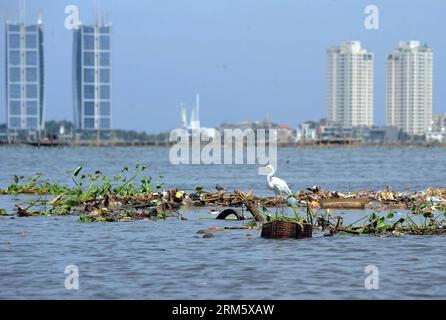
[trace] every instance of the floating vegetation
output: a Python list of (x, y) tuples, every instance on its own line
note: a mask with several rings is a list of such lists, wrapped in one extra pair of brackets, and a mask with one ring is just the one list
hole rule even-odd
[[(177, 188), (164, 191), (163, 176), (159, 177), (155, 180), (145, 174), (147, 167), (137, 162), (133, 168), (124, 167), (118, 175), (109, 177), (98, 171), (91, 174), (85, 173), (82, 165), (71, 172), (72, 186), (58, 185), (45, 180), (40, 173), (28, 179), (20, 176), (14, 176), (12, 183), (4, 189), (0, 189), (0, 195), (37, 195), (39, 199), (16, 205), (16, 216), (27, 217), (47, 215), (79, 215), (79, 222), (118, 222), (149, 219), (173, 219), (188, 220), (180, 212), (189, 208), (208, 207), (217, 212), (220, 220), (233, 216), (238, 220), (248, 219), (250, 224), (243, 227), (258, 228), (262, 222), (285, 221), (308, 224), (330, 236), (336, 234), (374, 235), (427, 234), (446, 234), (446, 189), (432, 188), (417, 192), (395, 192), (387, 188), (381, 192), (367, 191), (345, 193), (321, 190), (318, 186), (295, 194), (286, 200), (277, 198), (256, 196), (252, 191), (245, 192), (239, 191), (227, 192), (220, 185), (215, 192), (206, 191), (203, 186), (197, 186), (194, 190), (188, 191)], [(332, 215), (332, 209), (371, 209), (375, 212), (366, 216), (352, 224), (344, 225), (343, 218)], [(291, 208), (292, 215), (284, 214), (273, 214), (268, 211), (278, 207), (282, 208)], [(0, 208), (0, 215), (7, 215), (6, 210)], [(243, 214), (244, 209), (251, 214), (247, 217)], [(378, 213), (385, 210), (390, 212), (384, 214)], [(234, 209), (241, 208), (241, 212)]]
[[(421, 215), (410, 212), (401, 217), (395, 218), (395, 213), (391, 212), (385, 216), (381, 216), (374, 213), (364, 217), (353, 224), (344, 227), (342, 223), (342, 218), (338, 217), (326, 220), (320, 216), (318, 222), (321, 230), (328, 230), (330, 235), (340, 233), (357, 234), (355, 235), (367, 234), (379, 236), (396, 236), (405, 234), (418, 235), (437, 235), (446, 233), (446, 224), (445, 215), (446, 211), (438, 212), (436, 216), (432, 213), (425, 213)], [(364, 221), (362, 225), (358, 223)]]
[(0, 195), (39, 195), (60, 194), (69, 190), (69, 188), (55, 184), (53, 184), (46, 180), (42, 180), (42, 174), (39, 173), (28, 179), (23, 176), (14, 175), (12, 183), (5, 189), (0, 189)]

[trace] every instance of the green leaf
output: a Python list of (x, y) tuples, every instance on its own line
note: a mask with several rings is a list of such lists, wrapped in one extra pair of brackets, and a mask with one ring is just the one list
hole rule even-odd
[(77, 177), (83, 168), (84, 167), (80, 166), (73, 172), (73, 177)]
[(423, 214), (424, 219), (425, 218), (429, 218), (433, 216), (432, 212), (426, 212), (424, 213)]
[(386, 224), (384, 222), (380, 222), (379, 224), (378, 222), (377, 229), (384, 230), (386, 229)]
[(394, 212), (389, 212), (389, 213), (386, 218), (389, 219), (393, 219), (394, 217)]

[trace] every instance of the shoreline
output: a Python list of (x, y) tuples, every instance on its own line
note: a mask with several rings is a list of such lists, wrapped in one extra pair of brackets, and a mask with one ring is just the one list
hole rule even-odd
[[(83, 141), (68, 142), (62, 141), (26, 141), (14, 142), (0, 141), (0, 147), (6, 146), (26, 146), (42, 148), (59, 148), (92, 147), (97, 147), (101, 148), (108, 147), (160, 147), (169, 148), (175, 145), (175, 143), (147, 142), (137, 141), (133, 142), (119, 141), (100, 141), (87, 140)], [(446, 143), (440, 144), (418, 143), (386, 143), (382, 144), (370, 143), (324, 143), (316, 142), (314, 143), (278, 143), (277, 148), (367, 148), (374, 147), (397, 148), (412, 148), (416, 147), (423, 148), (446, 148)], [(202, 144), (204, 147), (206, 144)]]

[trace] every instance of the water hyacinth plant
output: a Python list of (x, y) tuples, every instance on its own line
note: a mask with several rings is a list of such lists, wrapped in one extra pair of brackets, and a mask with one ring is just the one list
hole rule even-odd
[[(73, 187), (63, 186), (54, 184), (42, 179), (42, 174), (37, 174), (26, 181), (24, 177), (14, 176), (13, 182), (5, 189), (0, 189), (0, 194), (17, 195), (21, 194), (32, 195), (49, 195), (56, 196), (51, 201), (41, 203), (39, 200), (33, 202), (31, 206), (27, 207), (28, 210), (37, 205), (48, 205), (52, 208), (42, 211), (42, 215), (63, 215), (72, 213), (72, 208), (104, 197), (108, 195), (127, 196), (137, 196), (146, 193), (150, 193), (163, 189), (163, 183), (158, 181), (154, 187), (151, 176), (143, 176), (143, 172), (147, 169), (147, 165), (142, 165), (138, 160), (132, 173), (127, 166), (123, 168), (119, 174), (111, 178), (97, 171), (92, 174), (83, 173), (83, 167), (79, 166), (72, 172), (71, 177), (73, 183)], [(159, 180), (164, 179), (160, 175)]]
[[(186, 220), (178, 211), (183, 206), (217, 206), (221, 207), (244, 206), (251, 212), (255, 222), (286, 221), (301, 223), (308, 223), (331, 234), (337, 233), (382, 235), (411, 234), (440, 234), (445, 233), (446, 192), (442, 189), (428, 189), (424, 194), (424, 198), (419, 196), (410, 198), (405, 213), (391, 211), (385, 215), (374, 212), (349, 225), (343, 226), (343, 218), (334, 216), (331, 209), (322, 209), (318, 198), (308, 193), (294, 194), (285, 201), (264, 197), (256, 197), (252, 191), (245, 194), (239, 191), (231, 193), (220, 190), (213, 192), (206, 191), (200, 184), (190, 193), (178, 188), (164, 191), (163, 176), (159, 176), (156, 181), (145, 174), (147, 166), (137, 161), (134, 168), (124, 167), (117, 176), (110, 177), (99, 171), (87, 174), (81, 165), (71, 172), (72, 186), (66, 186), (52, 183), (37, 174), (28, 179), (15, 175), (11, 184), (4, 189), (0, 189), (0, 195), (38, 195), (38, 198), (16, 206), (18, 216), (23, 217), (42, 215), (56, 215), (79, 214), (81, 222), (107, 222), (157, 218), (163, 219), (173, 216)], [(281, 206), (282, 214), (271, 214), (267, 208), (275, 208)], [(5, 210), (0, 210), (0, 215), (6, 215)], [(290, 208), (287, 215), (284, 207)], [(383, 201), (389, 201), (388, 197), (384, 197)], [(392, 199), (398, 199), (393, 195)]]

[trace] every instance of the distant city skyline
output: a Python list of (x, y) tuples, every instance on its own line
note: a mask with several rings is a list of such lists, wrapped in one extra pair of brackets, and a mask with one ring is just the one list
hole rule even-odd
[(391, 126), (395, 126), (404, 132), (413, 135), (421, 135), (427, 132), (432, 126), (432, 109), (433, 91), (432, 93), (433, 80), (434, 56), (433, 49), (416, 41), (408, 41), (406, 42), (400, 42), (399, 47), (389, 53), (387, 61), (386, 80), (386, 125)]
[[(374, 1), (380, 10), (380, 26), (378, 30), (367, 30), (364, 26), (364, 9), (370, 1), (341, 2), (337, 1), (285, 1), (280, 4), (249, 0), (241, 5), (237, 2), (206, 2), (154, 1), (130, 0), (125, 3), (111, 0), (101, 2), (100, 10), (113, 21), (113, 111), (114, 117), (113, 128), (132, 129), (150, 132), (164, 131), (178, 126), (178, 103), (200, 91), (202, 99), (201, 123), (209, 128), (225, 121), (232, 122), (261, 119), (268, 115), (273, 121), (296, 127), (300, 122), (326, 117), (325, 73), (327, 49), (344, 41), (359, 40), (365, 48), (374, 53), (375, 63), (374, 118), (377, 125), (385, 124), (385, 75), (387, 54), (401, 41), (414, 39), (427, 44), (435, 50), (433, 109), (435, 113), (446, 113), (446, 44), (441, 33), (446, 25), (443, 16), (446, 4), (433, 1)], [(89, 24), (95, 21), (95, 4), (93, 0), (65, 1), (35, 0), (27, 2), (26, 24), (35, 24), (37, 14), (41, 8), (45, 25), (45, 70), (46, 120), (73, 120), (72, 93), (72, 31), (64, 29), (64, 7), (71, 4), (79, 6), (82, 23)], [(6, 19), (19, 20), (18, 1), (0, 0), (4, 29)], [(5, 123), (5, 80), (3, 76), (0, 88), (0, 123)], [(0, 74), (4, 75), (5, 49), (0, 49)], [(5, 32), (0, 32), (1, 47), (5, 45)]]
[(358, 126), (373, 126), (374, 122), (373, 115), (373, 99), (374, 85), (373, 76), (374, 64), (373, 53), (361, 47), (360, 41), (351, 41), (349, 42), (343, 42), (341, 45), (332, 47), (327, 50), (327, 120), (330, 125), (339, 126), (343, 128), (352, 128)]

